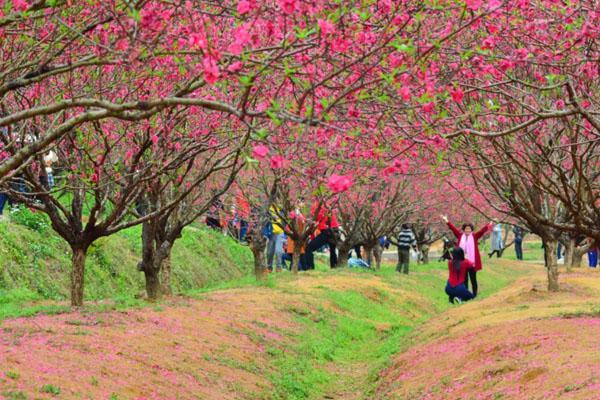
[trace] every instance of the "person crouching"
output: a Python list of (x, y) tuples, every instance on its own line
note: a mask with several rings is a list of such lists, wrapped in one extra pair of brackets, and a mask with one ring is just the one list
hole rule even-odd
[(474, 295), (467, 288), (465, 284), (465, 277), (469, 269), (474, 268), (474, 264), (470, 261), (465, 259), (464, 251), (461, 247), (457, 246), (452, 249), (451, 258), (448, 262), (448, 267), (449, 275), (445, 291), (449, 298), (450, 303), (454, 303), (456, 299), (459, 303), (473, 299)]

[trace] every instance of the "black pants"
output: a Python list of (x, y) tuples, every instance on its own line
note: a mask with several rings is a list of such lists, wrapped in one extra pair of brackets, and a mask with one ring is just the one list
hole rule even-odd
[(212, 217), (206, 217), (206, 223), (208, 227), (215, 229), (219, 229), (221, 228), (220, 224), (220, 220), (216, 218)]
[(398, 248), (398, 262), (396, 267), (396, 271), (399, 272), (403, 272), (404, 274), (408, 274), (409, 270), (410, 254), (410, 248), (406, 249), (400, 248)]
[(516, 259), (517, 258), (519, 260), (523, 260), (523, 254), (522, 245), (522, 241), (518, 240), (516, 240), (514, 244), (515, 244)]
[(472, 269), (472, 268), (467, 270), (467, 274), (465, 277), (465, 281), (464, 283), (467, 290), (468, 290), (469, 286), (469, 281), (471, 282), (473, 297), (476, 297), (478, 292), (478, 286), (476, 277), (476, 273), (475, 269)]
[(334, 234), (331, 229), (327, 229), (320, 232), (313, 240), (308, 243), (306, 250), (306, 264), (307, 269), (314, 269), (314, 252), (325, 245), (329, 245), (330, 255), (330, 267), (334, 269), (337, 263), (337, 259), (336, 246), (334, 242)]
[(495, 253), (497, 256), (497, 258), (500, 258), (501, 254), (501, 250), (493, 250), (490, 254), (489, 252), (489, 257), (492, 257)]

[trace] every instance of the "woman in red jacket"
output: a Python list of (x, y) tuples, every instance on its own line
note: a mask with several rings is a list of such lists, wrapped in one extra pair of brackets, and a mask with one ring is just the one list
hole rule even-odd
[(478, 244), (479, 239), (492, 229), (493, 223), (491, 222), (477, 232), (473, 232), (474, 228), (472, 224), (469, 223), (463, 224), (461, 231), (451, 223), (446, 216), (442, 216), (443, 219), (458, 240), (458, 246), (462, 248), (465, 255), (465, 259), (471, 261), (475, 265), (473, 269), (469, 270), (468, 275), (465, 280), (465, 285), (468, 290), (470, 280), (472, 285), (473, 295), (477, 297), (478, 287), (476, 277), (476, 272), (482, 269), (482, 264)]
[(448, 266), (449, 276), (445, 290), (449, 298), (450, 303), (454, 303), (454, 299), (457, 299), (459, 303), (463, 301), (467, 301), (472, 299), (475, 297), (473, 293), (469, 292), (465, 284), (465, 279), (468, 271), (473, 270), (474, 264), (470, 261), (465, 259), (465, 255), (463, 249), (457, 246), (452, 249), (451, 258), (448, 262)]

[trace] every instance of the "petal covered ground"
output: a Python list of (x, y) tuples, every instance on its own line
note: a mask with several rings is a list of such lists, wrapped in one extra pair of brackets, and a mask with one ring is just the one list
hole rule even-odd
[(581, 399), (600, 399), (600, 275), (597, 271), (580, 269), (575, 272), (561, 275), (562, 289), (561, 293), (548, 293), (544, 288), (544, 271), (540, 267), (538, 273), (521, 279), (510, 287), (487, 299), (470, 303), (448, 311), (441, 317), (432, 319), (414, 334), (413, 345), (395, 359), (392, 365), (381, 373), (375, 397), (385, 399), (548, 399), (558, 398)]

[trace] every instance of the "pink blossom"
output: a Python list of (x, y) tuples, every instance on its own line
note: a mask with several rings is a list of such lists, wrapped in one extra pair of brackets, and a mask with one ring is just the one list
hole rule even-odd
[(242, 69), (243, 65), (244, 64), (240, 61), (238, 61), (233, 63), (227, 67), (227, 71), (233, 73), (237, 72)]
[(240, 0), (238, 3), (237, 7), (237, 11), (239, 15), (243, 15), (247, 13), (251, 10), (251, 5), (249, 1), (247, 0)]
[(347, 190), (352, 186), (353, 182), (352, 177), (347, 175), (339, 175), (334, 173), (329, 177), (327, 185), (330, 190), (334, 193), (338, 193), (343, 192)]
[(464, 96), (464, 92), (459, 88), (457, 88), (455, 89), (450, 91), (450, 94), (453, 100), (457, 103), (461, 103)]
[(190, 34), (188, 41), (189, 46), (193, 48), (199, 48), (205, 50), (207, 49), (207, 44), (208, 44), (205, 36), (203, 32), (198, 32)]
[(276, 155), (270, 159), (270, 162), (271, 168), (276, 169), (280, 169), (285, 167), (286, 161), (283, 156), (279, 155)]
[(488, 3), (488, 9), (490, 10), (494, 10), (498, 8), (502, 5), (502, 2), (499, 0), (489, 0)]
[(278, 0), (278, 3), (281, 8), (285, 14), (290, 14), (296, 11), (296, 0)]
[(435, 107), (435, 103), (433, 102), (430, 102), (423, 104), (422, 108), (424, 112), (428, 113), (432, 113), (434, 111)]
[(203, 63), (204, 69), (204, 78), (208, 84), (214, 84), (218, 80), (219, 76), (219, 69), (216, 60), (212, 57), (204, 57)]
[(346, 52), (350, 44), (350, 41), (343, 39), (339, 37), (336, 37), (331, 43), (331, 47), (333, 51), (337, 52), (342, 53)]
[(13, 8), (18, 11), (25, 11), (30, 7), (27, 1), (23, 0), (12, 0)]
[(514, 51), (517, 59), (523, 60), (527, 59), (529, 53), (527, 49), (523, 48), (521, 48)]
[(326, 36), (335, 32), (335, 28), (333, 24), (329, 21), (324, 19), (318, 19), (318, 25), (323, 36)]
[(408, 101), (411, 99), (411, 94), (410, 89), (406, 86), (402, 86), (399, 91), (399, 93), (401, 96), (403, 100)]
[(235, 39), (234, 43), (231, 44), (228, 49), (232, 54), (237, 55), (241, 54), (244, 48), (250, 41), (250, 36), (248, 30), (246, 26), (241, 26), (234, 32)]
[(466, 2), (465, 2), (468, 9), (475, 11), (480, 8), (483, 2), (482, 0), (466, 0)]
[(382, 173), (383, 173), (383, 176), (387, 178), (396, 174), (399, 172), (398, 168), (394, 166), (390, 166), (386, 168), (385, 168)]
[(260, 144), (255, 146), (254, 145), (252, 154), (253, 158), (258, 159), (262, 159), (268, 154), (269, 150), (267, 146)]

